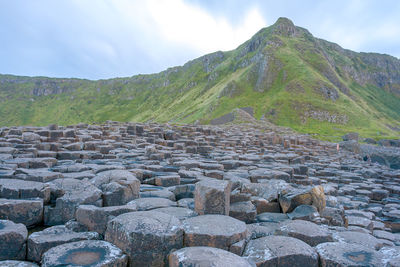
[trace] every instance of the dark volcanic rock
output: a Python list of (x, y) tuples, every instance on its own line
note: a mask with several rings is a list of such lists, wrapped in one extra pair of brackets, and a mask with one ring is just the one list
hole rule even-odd
[(65, 266), (87, 266), (110, 267), (127, 267), (128, 257), (122, 253), (122, 251), (110, 243), (103, 241), (96, 241), (90, 240), (88, 241), (81, 241), (69, 243), (57, 246), (49, 250), (43, 255), (42, 262), (42, 267)]
[(130, 266), (164, 266), (167, 256), (171, 250), (181, 248), (183, 244), (183, 229), (179, 220), (175, 217), (162, 212), (151, 211), (136, 212), (126, 213), (118, 216), (109, 222), (107, 228), (104, 239), (118, 246), (122, 251), (128, 255)]
[(245, 249), (243, 257), (248, 259), (250, 261), (255, 262), (257, 266), (313, 266), (318, 267), (318, 256), (314, 249), (302, 241), (291, 237), (279, 236), (266, 236), (258, 239), (250, 240)]
[(28, 233), (27, 228), (22, 224), (16, 224), (11, 221), (7, 220), (0, 220), (0, 260), (24, 260), (26, 256), (26, 241)]

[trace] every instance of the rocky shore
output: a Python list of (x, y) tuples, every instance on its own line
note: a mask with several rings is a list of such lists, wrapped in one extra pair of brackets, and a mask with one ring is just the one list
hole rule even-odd
[(295, 134), (283, 128), (253, 124), (210, 126), (120, 123), (111, 121), (101, 125), (87, 125), (32, 127), (0, 127), (0, 266), (188, 266), (400, 266), (400, 171), (380, 164), (378, 160), (365, 160), (360, 150), (352, 152), (337, 148), (336, 144), (314, 140), (307, 136)]

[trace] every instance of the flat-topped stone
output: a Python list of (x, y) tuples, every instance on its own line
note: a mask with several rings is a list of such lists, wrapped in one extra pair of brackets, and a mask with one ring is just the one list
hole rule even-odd
[(253, 262), (258, 266), (299, 266), (318, 266), (318, 255), (312, 247), (300, 240), (295, 238), (283, 236), (266, 236), (258, 239), (250, 240), (245, 249), (243, 257)]
[(88, 240), (99, 239), (98, 233), (92, 232), (82, 232), (78, 233), (68, 229), (64, 226), (54, 226), (46, 229), (42, 231), (32, 233), (28, 239), (28, 248), (27, 259), (31, 261), (40, 262), (42, 256), (47, 250), (51, 248), (62, 244), (67, 243), (84, 240)]
[(195, 210), (198, 214), (202, 215), (207, 214), (216, 214), (229, 215), (231, 183), (229, 181), (225, 181), (213, 179), (209, 179), (211, 180), (206, 180), (196, 183), (196, 186), (194, 194), (195, 204)]
[(319, 255), (322, 267), (335, 266), (371, 266), (378, 267), (383, 266), (382, 255), (373, 249), (357, 244), (351, 244), (339, 242), (329, 242), (327, 243), (323, 243), (316, 246), (316, 250)]
[(246, 238), (247, 232), (246, 224), (243, 222), (228, 216), (222, 215), (202, 215), (195, 217), (183, 221), (183, 225), (185, 233), (184, 242), (184, 246), (206, 246), (219, 248), (228, 250), (231, 245)]
[(177, 206), (176, 202), (174, 202), (168, 199), (164, 198), (152, 197), (148, 197), (150, 198), (142, 198), (136, 199), (128, 203), (127, 205), (134, 205), (137, 209), (139, 211), (147, 211), (159, 208), (173, 207)]
[(19, 180), (13, 179), (0, 179), (0, 198), (17, 199), (43, 198), (44, 203), (49, 202), (50, 198), (50, 187), (46, 184), (40, 182), (26, 181)]
[(22, 223), (29, 227), (39, 224), (43, 222), (43, 200), (41, 199), (28, 200), (14, 199), (0, 199), (0, 219), (5, 219), (10, 220), (16, 223)]
[(179, 219), (171, 215), (165, 213), (154, 211), (140, 211), (122, 214), (118, 216), (109, 222), (107, 228), (105, 235), (105, 240), (113, 243), (129, 256), (129, 266), (164, 266), (167, 260), (167, 256), (171, 250), (181, 248), (183, 244), (183, 229)]
[(89, 241), (81, 241), (63, 244), (52, 248), (45, 253), (42, 258), (42, 267), (67, 266), (80, 266), (113, 267), (127, 267), (128, 258), (121, 250), (109, 242), (103, 241), (87, 240)]
[(170, 254), (168, 263), (170, 267), (181, 267), (204, 266), (233, 267), (251, 267), (256, 265), (251, 263), (245, 259), (239, 256), (224, 250), (216, 248), (210, 247), (203, 247), (188, 247), (177, 250)]
[(308, 221), (298, 220), (292, 221), (286, 221), (281, 224), (277, 234), (290, 236), (301, 240), (305, 242), (311, 246), (315, 246), (321, 243), (332, 242), (333, 240), (331, 233), (325, 228), (323, 228), (316, 224)]
[(31, 262), (25, 261), (10, 260), (6, 260), (4, 261), (0, 261), (0, 267), (38, 267), (40, 266), (36, 264)]

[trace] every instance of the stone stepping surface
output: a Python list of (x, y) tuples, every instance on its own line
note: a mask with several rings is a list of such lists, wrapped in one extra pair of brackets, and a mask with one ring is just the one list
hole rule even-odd
[(261, 123), (217, 126), (156, 124), (152, 123), (124, 123), (108, 121), (100, 125), (81, 124), (65, 126), (51, 125), (43, 127), (0, 127), (0, 266), (192, 266), (197, 264), (207, 266), (320, 266), (399, 266), (400, 240), (400, 171), (366, 161), (357, 154), (341, 149), (337, 151), (336, 144), (312, 139), (310, 136), (297, 134), (287, 129)]
[(110, 243), (103, 241), (78, 241), (57, 246), (52, 248), (45, 253), (42, 258), (42, 267), (63, 266), (88, 266), (111, 267), (123, 267), (127, 266), (128, 257), (122, 253), (122, 251)]

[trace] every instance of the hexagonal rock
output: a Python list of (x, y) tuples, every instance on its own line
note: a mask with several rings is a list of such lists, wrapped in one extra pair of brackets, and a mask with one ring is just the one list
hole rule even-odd
[(129, 205), (106, 207), (98, 207), (91, 205), (80, 205), (76, 211), (75, 217), (78, 222), (83, 225), (86, 226), (89, 231), (93, 231), (103, 235), (105, 233), (108, 221), (115, 217), (125, 213), (132, 212), (136, 211), (137, 209), (135, 205)]
[(230, 205), (230, 209), (229, 216), (245, 222), (246, 223), (250, 223), (254, 222), (256, 217), (257, 213), (256, 207), (253, 205), (251, 201), (247, 201), (243, 202), (237, 202)]
[(198, 214), (194, 211), (190, 209), (181, 207), (168, 207), (164, 208), (160, 208), (153, 210), (156, 211), (166, 213), (174, 216), (180, 220), (184, 220), (189, 218), (197, 216)]
[(25, 261), (7, 260), (5, 261), (0, 261), (0, 267), (38, 267), (40, 266), (36, 264), (31, 262)]
[(128, 258), (121, 250), (109, 242), (89, 240), (90, 241), (81, 241), (63, 244), (52, 248), (45, 253), (42, 258), (42, 267), (65, 266), (85, 266), (108, 267), (127, 267)]
[(255, 265), (249, 262), (245, 259), (241, 257), (227, 251), (221, 249), (210, 247), (188, 247), (175, 251), (169, 255), (169, 267), (181, 267), (204, 266), (234, 267), (250, 267)]
[(44, 220), (45, 225), (52, 225), (63, 224), (70, 220), (75, 218), (75, 212), (78, 206), (84, 204), (90, 204), (98, 206), (102, 206), (102, 192), (96, 187), (90, 183), (86, 181), (81, 181), (76, 179), (67, 178), (63, 179), (58, 179), (51, 182), (57, 192), (57, 197), (59, 193), (61, 196), (56, 199), (56, 204), (54, 207), (48, 206), (45, 207)]
[(283, 236), (266, 236), (258, 239), (250, 240), (245, 249), (243, 257), (253, 262), (258, 266), (291, 266), (295, 267), (310, 266), (318, 267), (318, 255), (312, 247), (300, 240), (295, 238)]
[(346, 231), (344, 232), (337, 232), (333, 234), (333, 237), (335, 241), (343, 242), (353, 244), (361, 245), (364, 247), (378, 250), (379, 249), (387, 245), (386, 240), (380, 239), (378, 239), (373, 236), (369, 234), (360, 232), (352, 231)]
[(177, 206), (176, 202), (174, 202), (168, 199), (162, 198), (150, 197), (148, 198), (142, 198), (136, 199), (128, 203), (127, 205), (134, 205), (137, 209), (139, 211), (147, 211), (159, 208), (172, 207), (173, 207)]
[(250, 179), (252, 183), (256, 183), (266, 179), (268, 180), (273, 179), (283, 180), (290, 183), (291, 177), (288, 173), (282, 171), (267, 169), (257, 169), (259, 170), (250, 171)]
[(32, 233), (28, 239), (28, 246), (27, 259), (31, 261), (40, 262), (42, 255), (48, 250), (53, 247), (66, 243), (74, 242), (84, 240), (92, 240), (99, 239), (99, 234), (94, 232), (75, 232), (67, 228), (63, 225), (64, 226), (54, 226), (46, 229), (42, 231)]
[(293, 211), (297, 206), (302, 205), (312, 205), (317, 208), (319, 212), (323, 211), (326, 205), (326, 201), (324, 191), (322, 186), (317, 186), (313, 187), (309, 187), (296, 189), (289, 192), (285, 194), (279, 196), (279, 202), (283, 212), (285, 213)]
[(298, 220), (290, 221), (283, 222), (280, 226), (279, 231), (278, 229), (277, 234), (281, 235), (285, 235), (299, 239), (303, 241), (311, 246), (315, 246), (321, 243), (332, 242), (333, 240), (331, 233), (327, 229), (323, 228), (316, 224), (308, 221)]
[(103, 191), (103, 202), (104, 206), (114, 206), (123, 205), (134, 199), (139, 197), (140, 186), (140, 182), (131, 172), (123, 170), (111, 170), (102, 172), (95, 177), (91, 180), (92, 184), (99, 188)]
[(43, 221), (43, 199), (30, 200), (10, 199), (0, 199), (0, 219), (7, 219), (12, 221), (16, 223), (23, 223), (28, 227), (36, 225)]
[(203, 215), (201, 216), (194, 217), (183, 221), (183, 225), (185, 233), (184, 238), (184, 245), (192, 247), (195, 246), (206, 246), (220, 248), (228, 251), (231, 245), (246, 238), (247, 232), (246, 224), (243, 222), (228, 216), (222, 215)]
[(379, 250), (379, 251), (383, 257), (383, 261), (384, 265), (382, 266), (392, 267), (396, 267), (400, 266), (400, 247), (398, 246), (394, 246), (396, 247), (385, 247)]
[(8, 260), (12, 259), (19, 260), (24, 260), (26, 255), (26, 241), (28, 233), (26, 226), (22, 224), (17, 224), (11, 221), (7, 220), (0, 220), (0, 260)]
[(315, 248), (319, 255), (321, 264), (322, 267), (335, 266), (383, 266), (382, 259), (382, 255), (376, 251), (370, 248), (360, 245), (354, 244), (350, 244), (339, 242), (329, 242), (320, 244)]
[(175, 217), (165, 213), (154, 211), (141, 211), (137, 212), (126, 213), (118, 216), (109, 222), (107, 228), (105, 235), (105, 240), (113, 243), (128, 255), (130, 266), (164, 266), (167, 256), (171, 250), (181, 248), (183, 244), (183, 229), (179, 220)]
[(196, 183), (194, 195), (195, 205), (195, 210), (199, 215), (208, 214), (216, 214), (229, 215), (230, 201), (231, 183), (228, 181), (211, 179), (202, 181)]
[(44, 203), (49, 202), (50, 198), (50, 187), (46, 184), (40, 182), (26, 181), (14, 179), (0, 179), (0, 198), (17, 199), (43, 198)]

